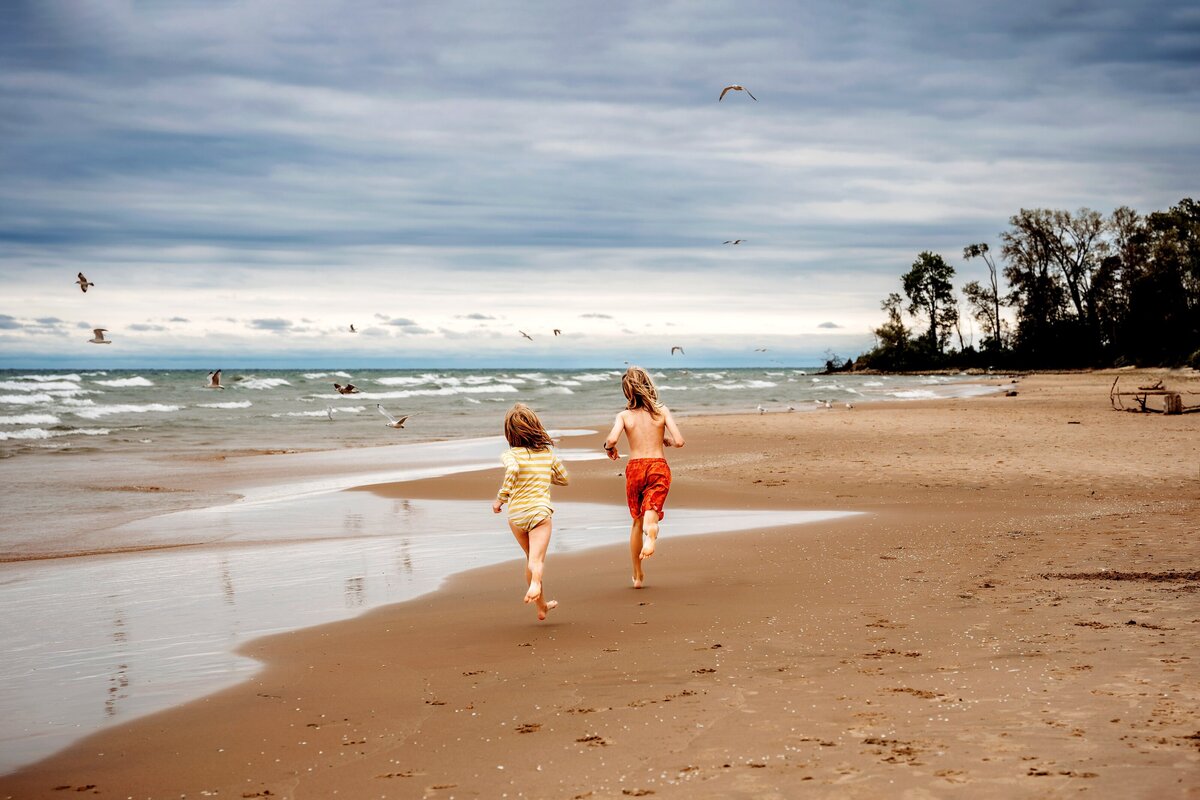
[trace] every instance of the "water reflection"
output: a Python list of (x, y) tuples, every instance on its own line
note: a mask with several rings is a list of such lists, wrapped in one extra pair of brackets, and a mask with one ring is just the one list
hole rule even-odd
[[(0, 666), (0, 720), (0, 771), (43, 756), (102, 726), (173, 705), (247, 677), (257, 666), (232, 651), (251, 637), (347, 618), (367, 608), (408, 599), (435, 590), (448, 574), (519, 558), (520, 551), (503, 521), (477, 501), (391, 500), (366, 492), (328, 494), (230, 509), (216, 517), (208, 511), (182, 512), (136, 523), (132, 532), (143, 537), (166, 531), (216, 540), (215, 544), (105, 556), (0, 564), (0, 606), (6, 610), (0, 629), (8, 651)], [(623, 506), (558, 503), (552, 553), (627, 541), (629, 518)], [(823, 512), (722, 512), (673, 510), (671, 536), (807, 522), (836, 515)]]

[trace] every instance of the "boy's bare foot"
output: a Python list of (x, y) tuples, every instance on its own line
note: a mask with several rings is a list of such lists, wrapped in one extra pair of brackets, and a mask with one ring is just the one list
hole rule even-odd
[(632, 580), (633, 582), (633, 588), (638, 589), (642, 588), (644, 579), (644, 576), (635, 575)]
[(657, 524), (655, 524), (652, 531), (650, 525), (646, 525), (645, 536), (640, 555), (643, 560), (652, 556), (655, 552), (657, 533)]
[(542, 588), (540, 581), (531, 581), (524, 599), (524, 603), (531, 603), (537, 601), (541, 598)]
[(643, 560), (650, 557), (654, 554), (656, 546), (656, 541), (659, 530), (659, 523), (657, 518), (651, 511), (647, 516), (643, 524), (643, 531), (644, 537), (639, 559)]
[(549, 611), (557, 607), (558, 604), (556, 600), (551, 600), (546, 602), (539, 607), (537, 617), (540, 622), (546, 619)]

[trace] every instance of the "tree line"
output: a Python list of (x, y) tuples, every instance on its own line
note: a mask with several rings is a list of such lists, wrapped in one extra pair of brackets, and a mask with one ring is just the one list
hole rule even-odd
[[(1187, 197), (1170, 209), (1144, 215), (1122, 206), (1107, 216), (1085, 207), (1075, 212), (1046, 209), (1023, 209), (1009, 219), (1009, 228), (1000, 234), (999, 257), (985, 241), (964, 246), (962, 259), (981, 261), (988, 269), (988, 279), (963, 283), (957, 295), (953, 285), (956, 269), (938, 253), (922, 251), (901, 279), (902, 292), (891, 292), (880, 304), (887, 319), (873, 331), (876, 347), (840, 368), (896, 371), (953, 368), (1043, 369), (1119, 366), (1200, 366), (1200, 204)], [(981, 333), (977, 342), (963, 335), (963, 312), (977, 322)]]

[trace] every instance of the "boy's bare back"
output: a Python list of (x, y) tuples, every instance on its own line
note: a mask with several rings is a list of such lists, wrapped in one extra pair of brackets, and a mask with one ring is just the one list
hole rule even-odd
[(609, 454), (615, 454), (615, 447), (622, 430), (625, 434), (630, 447), (629, 458), (665, 458), (664, 444), (679, 447), (684, 446), (684, 440), (668, 409), (663, 407), (660, 414), (656, 416), (643, 409), (626, 409), (618, 414), (612, 430), (605, 442), (606, 449), (611, 449)]

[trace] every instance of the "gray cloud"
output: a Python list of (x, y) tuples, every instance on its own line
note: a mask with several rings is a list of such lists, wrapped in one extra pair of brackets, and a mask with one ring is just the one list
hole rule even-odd
[(395, 318), (387, 320), (386, 324), (388, 325), (400, 327), (410, 327), (418, 325), (415, 321), (405, 318)]
[(134, 323), (127, 326), (131, 330), (140, 332), (153, 331), (164, 331), (169, 329), (164, 326), (155, 324), (143, 323)]
[(16, 320), (13, 316), (5, 314), (0, 314), (0, 329), (13, 330), (22, 328), (24, 326)]
[(480, 313), (473, 313), (469, 314), (456, 316), (457, 319), (484, 320), (495, 320), (496, 317)]
[(248, 327), (253, 329), (280, 332), (293, 328), (294, 324), (292, 321), (279, 318), (262, 318), (250, 320)]
[(188, 323), (191, 321), (187, 318), (177, 316), (175, 317), (171, 317), (168, 321), (172, 323)]
[[(880, 316), (878, 301), (921, 249), (957, 254), (965, 242), (995, 240), (1010, 213), (1032, 206), (1161, 209), (1194, 191), (1200, 167), (1200, 29), (1192, 0), (1160, 0), (1151, 10), (1122, 0), (1016, 1), (1002, 6), (922, 0), (908, 4), (713, 0), (700, 12), (680, 4), (580, 3), (570, 6), (364, 0), (349, 14), (338, 4), (295, 0), (284, 19), (260, 2), (130, 4), (47, 0), (8, 8), (0, 34), (0, 119), (4, 119), (5, 179), (0, 185), (0, 293), (84, 268), (102, 291), (147, 264), (166, 271), (148, 285), (194, 288), (197, 306), (171, 308), (204, 320), (217, 307), (253, 330), (287, 330), (263, 314), (320, 315), (311, 308), (262, 305), (243, 286), (362, 288), (337, 311), (375, 304), (368, 293), (404, 288), (425, 274), (454, 289), (481, 322), (521, 301), (505, 291), (572, 281), (579, 297), (606, 291), (614, 265), (662, 293), (709, 274), (778, 279), (769, 292), (811, 296), (853, 328), (861, 314)], [(732, 306), (754, 305), (750, 280), (720, 290)], [(739, 95), (715, 102), (720, 87), (734, 79), (748, 85), (761, 102)], [(404, 301), (413, 311), (445, 303), (444, 287)], [(753, 241), (752, 262), (740, 248), (718, 246), (727, 233)], [(73, 315), (68, 306), (29, 312)], [(447, 321), (421, 310), (431, 328)], [(304, 324), (333, 327), (333, 318)]]
[(816, 327), (824, 329), (839, 329), (844, 327), (840, 325), (833, 322), (827, 322), (829, 321), (821, 323)]

